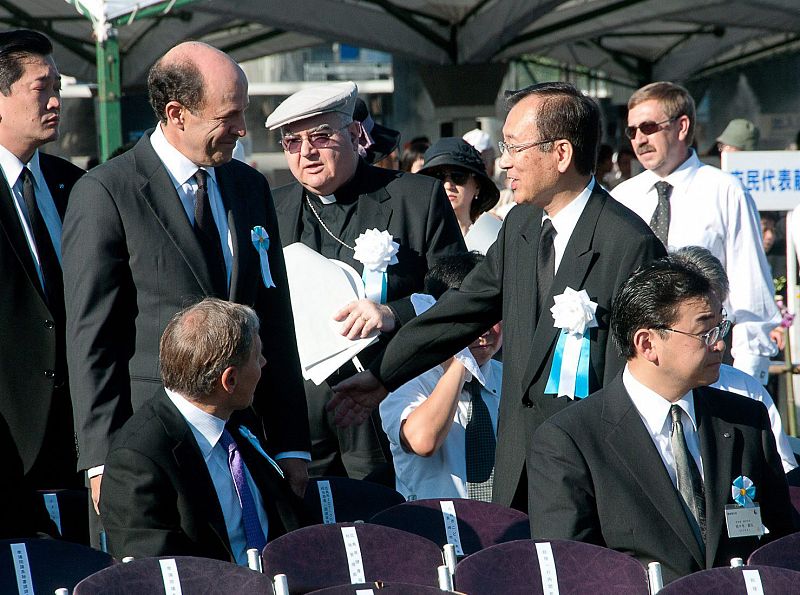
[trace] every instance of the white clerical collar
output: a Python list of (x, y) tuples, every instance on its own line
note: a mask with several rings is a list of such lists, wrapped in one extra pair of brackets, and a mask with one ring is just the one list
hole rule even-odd
[[(170, 143), (164, 134), (160, 122), (150, 137), (150, 141), (153, 148), (157, 155), (164, 165), (173, 181), (176, 186), (181, 186), (189, 181), (193, 177), (200, 167), (184, 155)], [(213, 167), (202, 167), (207, 173), (212, 180), (216, 183), (215, 171)]]
[[(626, 363), (622, 378), (625, 388), (652, 436), (662, 432), (666, 423), (671, 423), (670, 416), (670, 410), (672, 403), (637, 380)], [(680, 406), (683, 411), (690, 419), (695, 429), (697, 428), (692, 390), (689, 390), (681, 399), (674, 403)]]
[(335, 195), (331, 194), (332, 195), (321, 195), (319, 196), (319, 200), (324, 204), (332, 204), (336, 202), (336, 198)]
[(0, 167), (10, 187), (14, 187), (17, 182), (24, 166), (29, 168), (34, 178), (36, 189), (39, 189), (44, 182), (40, 167), (38, 149), (34, 151), (32, 158), (27, 164), (23, 163), (19, 158), (2, 145), (0, 145)]
[(207, 460), (220, 438), (226, 425), (226, 421), (202, 410), (180, 394), (165, 387), (166, 394), (179, 411), (191, 428), (200, 448), (203, 457)]
[(544, 212), (542, 222), (549, 217), (559, 237), (568, 238), (570, 237), (593, 191), (595, 184), (594, 176), (592, 177), (587, 185), (581, 193), (573, 200), (561, 209), (555, 216), (551, 217)]

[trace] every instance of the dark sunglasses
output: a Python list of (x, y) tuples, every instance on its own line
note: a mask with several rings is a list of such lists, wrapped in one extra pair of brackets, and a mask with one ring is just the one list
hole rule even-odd
[(627, 126), (624, 130), (625, 136), (632, 141), (635, 138), (637, 130), (640, 130), (643, 134), (648, 135), (658, 132), (663, 124), (669, 123), (677, 119), (677, 116), (659, 122), (647, 121), (641, 123), (637, 126)]
[(439, 170), (432, 172), (432, 175), (443, 182), (449, 179), (456, 185), (465, 185), (470, 178), (472, 174), (462, 170)]

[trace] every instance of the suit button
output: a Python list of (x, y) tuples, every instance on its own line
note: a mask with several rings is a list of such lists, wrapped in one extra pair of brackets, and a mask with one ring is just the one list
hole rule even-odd
[(45, 377), (49, 379), (54, 379), (56, 375), (55, 371), (53, 370), (48, 370), (50, 369), (44, 371), (44, 373)]
[(45, 320), (44, 324), (45, 328), (49, 329), (53, 329), (55, 327), (55, 323), (51, 320)]

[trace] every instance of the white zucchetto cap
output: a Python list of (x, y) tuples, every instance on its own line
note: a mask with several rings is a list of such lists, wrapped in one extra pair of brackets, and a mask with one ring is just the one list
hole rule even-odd
[(351, 81), (346, 82), (334, 83), (305, 88), (295, 93), (282, 102), (268, 117), (265, 124), (268, 129), (272, 130), (293, 122), (325, 113), (337, 112), (352, 116), (358, 92), (357, 85)]

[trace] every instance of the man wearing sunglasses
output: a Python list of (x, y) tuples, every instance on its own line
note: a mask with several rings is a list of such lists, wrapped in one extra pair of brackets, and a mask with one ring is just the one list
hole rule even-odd
[(641, 88), (632, 95), (628, 103), (628, 123), (625, 133), (645, 171), (615, 188), (612, 195), (648, 222), (661, 241), (672, 249), (696, 244), (709, 249), (725, 266), (730, 280), (730, 295), (725, 305), (734, 324), (731, 353), (736, 367), (752, 375), (763, 384), (767, 381), (769, 359), (777, 353), (777, 348), (768, 335), (780, 322), (780, 314), (774, 302), (774, 288), (762, 245), (758, 214), (753, 200), (734, 177), (700, 161), (692, 145), (695, 126), (695, 104), (687, 90), (671, 82), (656, 82)]
[[(425, 274), (438, 258), (466, 250), (461, 233), (441, 182), (428, 177), (374, 167), (359, 158), (358, 149), (361, 126), (352, 118), (358, 90), (352, 81), (315, 86), (299, 91), (283, 101), (267, 119), (266, 128), (280, 131), (281, 143), (290, 170), (296, 181), (273, 191), (282, 245), (300, 242), (328, 258), (344, 261), (361, 274), (365, 264), (355, 259), (355, 239), (368, 230), (387, 231), (399, 246), (396, 263), (387, 267), (385, 303), (364, 299), (353, 302), (335, 315), (337, 320), (344, 321), (343, 331), (350, 338), (365, 337), (377, 329), (385, 338), (415, 315), (408, 296), (422, 290)], [(356, 369), (349, 363), (318, 387), (308, 380), (305, 384), (312, 438), (312, 475), (344, 474), (359, 479), (372, 473), (391, 472), (387, 443), (376, 409), (374, 422), (351, 428), (337, 428), (325, 407), (333, 395), (329, 386), (354, 374)], [(359, 354), (359, 358), (366, 366), (386, 342), (380, 343)]]
[[(728, 566), (732, 557), (746, 558), (759, 545), (793, 531), (792, 511), (785, 477), (764, 404), (707, 386), (718, 379), (729, 325), (712, 282), (682, 259), (667, 257), (642, 268), (621, 286), (611, 309), (611, 335), (620, 353), (627, 361), (624, 370), (606, 386), (583, 401), (555, 415), (539, 427), (531, 443), (531, 526), (534, 539), (563, 539), (583, 541), (631, 554), (644, 564), (660, 561), (665, 582), (714, 566)], [(761, 517), (748, 532), (725, 528), (728, 514), (751, 515), (758, 505)], [(737, 484), (754, 486), (745, 500)], [(761, 523), (769, 529), (769, 535), (761, 537)]]

